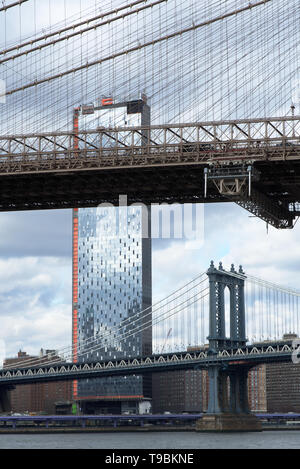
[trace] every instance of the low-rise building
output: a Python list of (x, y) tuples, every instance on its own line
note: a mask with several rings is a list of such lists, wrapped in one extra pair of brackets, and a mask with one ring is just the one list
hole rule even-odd
[[(300, 412), (300, 370), (299, 365), (293, 363), (291, 358), (290, 362), (278, 362), (262, 364), (252, 368), (248, 374), (248, 397), (250, 410), (257, 413), (262, 412), (277, 413)], [(209, 383), (207, 370), (181, 370), (176, 371), (153, 374), (153, 413), (161, 413), (167, 411), (174, 413), (189, 412), (205, 412), (208, 406), (209, 392)], [(298, 337), (294, 334), (285, 334), (280, 342), (290, 344)], [(258, 347), (266, 344), (266, 341), (254, 344)], [(271, 346), (273, 342), (267, 341)], [(278, 341), (273, 343), (277, 345)], [(190, 348), (190, 351), (196, 348)], [(229, 379), (228, 386), (230, 386)]]
[[(33, 413), (56, 414), (56, 403), (69, 402), (72, 400), (72, 381), (52, 381), (54, 382), (36, 383), (24, 384), (15, 386), (13, 390), (9, 391), (9, 395), (11, 406), (11, 411), (17, 413)], [(59, 358), (54, 351), (40, 349), (42, 350), (39, 356), (31, 356), (20, 350), (17, 357), (4, 359), (3, 368), (10, 368), (17, 365), (20, 367), (28, 365), (33, 366), (45, 363), (50, 360), (52, 361), (59, 360)]]

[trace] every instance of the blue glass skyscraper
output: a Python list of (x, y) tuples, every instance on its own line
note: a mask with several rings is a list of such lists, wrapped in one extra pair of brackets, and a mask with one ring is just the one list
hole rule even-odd
[[(73, 215), (73, 337), (74, 357), (76, 361), (92, 361), (130, 357), (152, 353), (151, 303), (152, 299), (151, 250), (151, 239), (150, 214), (145, 207), (138, 206), (126, 207), (112, 207), (100, 206), (96, 208), (85, 208), (74, 210)], [(136, 410), (138, 402), (151, 397), (151, 378), (147, 376), (129, 376), (80, 380), (74, 384), (74, 396), (87, 411), (93, 409), (112, 411)], [(130, 318), (135, 319), (135, 325), (130, 324)]]

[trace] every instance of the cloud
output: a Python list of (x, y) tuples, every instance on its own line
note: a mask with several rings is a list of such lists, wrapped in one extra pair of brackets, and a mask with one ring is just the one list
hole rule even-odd
[(0, 338), (5, 345), (6, 356), (15, 356), (20, 348), (31, 354), (37, 354), (42, 347), (46, 349), (57, 349), (71, 344), (71, 327), (72, 319), (71, 286), (72, 281), (71, 258), (23, 257), (22, 258), (0, 259), (0, 319), (1, 323)]
[(272, 227), (266, 228), (266, 224), (259, 219), (253, 218), (246, 223), (243, 214), (239, 216), (235, 217), (233, 225), (227, 228), (227, 238), (230, 238), (230, 246), (228, 252), (222, 258), (223, 262), (228, 266), (232, 263), (239, 264), (243, 264), (245, 272), (260, 277), (266, 280), (299, 289), (299, 280), (295, 272), (299, 272), (300, 258), (300, 252), (299, 239), (300, 225), (296, 224), (295, 228), (291, 230), (278, 230)]
[(42, 347), (47, 349), (60, 348), (71, 344), (72, 304), (71, 300), (72, 280), (72, 210), (62, 210), (60, 211), (45, 211), (0, 213), (0, 315), (1, 327), (0, 331), (1, 351), (1, 357), (15, 356), (20, 348), (31, 354), (37, 354)]

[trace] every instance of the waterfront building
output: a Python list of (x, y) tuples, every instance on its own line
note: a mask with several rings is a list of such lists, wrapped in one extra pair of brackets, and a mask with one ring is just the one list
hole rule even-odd
[(153, 413), (160, 414), (165, 412), (178, 413), (186, 412), (195, 413), (201, 412), (207, 408), (208, 382), (207, 372), (200, 370), (181, 370), (177, 371), (170, 371), (157, 373), (153, 374), (153, 393), (152, 397), (153, 409)]
[[(176, 371), (160, 372), (153, 374), (153, 386), (152, 390), (153, 404), (153, 412), (159, 414), (167, 411), (173, 413), (179, 413), (186, 412), (195, 413), (207, 410), (209, 391), (208, 372), (205, 370), (190, 369), (188, 370), (180, 370)], [(191, 352), (200, 350), (207, 351), (208, 344), (203, 347), (197, 346), (188, 346), (186, 350)]]
[(267, 409), (269, 413), (279, 412), (284, 413), (293, 412), (300, 413), (300, 380), (299, 365), (292, 363), (275, 363), (267, 365), (267, 378), (266, 382), (267, 404)]
[[(276, 412), (282, 413), (295, 412), (300, 412), (300, 377), (298, 365), (294, 364), (291, 358), (291, 362), (285, 362), (269, 363), (257, 366), (250, 370), (248, 378), (248, 391), (250, 408), (252, 411), (273, 413)], [(281, 340), (282, 343), (292, 344), (293, 340), (299, 337), (295, 334), (284, 334)], [(266, 342), (254, 344), (258, 347)], [(272, 346), (272, 341), (266, 341)], [(279, 342), (276, 340), (275, 345)]]
[[(58, 381), (56, 382), (34, 383), (30, 384), (18, 385), (14, 389), (9, 391), (9, 396), (11, 407), (11, 411), (17, 413), (32, 413), (54, 415), (63, 402), (65, 406), (70, 407), (72, 396), (72, 385), (71, 381)], [(4, 359), (3, 368), (9, 368), (16, 365), (25, 366), (29, 361), (32, 366), (42, 364), (46, 362), (59, 359), (55, 351), (41, 349), (40, 356), (31, 356), (20, 350), (16, 357)]]
[(253, 412), (267, 412), (267, 391), (266, 387), (267, 379), (267, 368), (269, 372), (269, 365), (263, 364), (251, 369), (248, 374), (248, 397), (250, 410)]
[[(299, 365), (295, 364), (291, 362), (281, 363), (282, 362), (261, 364), (250, 369), (248, 373), (248, 398), (250, 411), (256, 413), (277, 413), (300, 412), (300, 380)], [(153, 412), (160, 413), (167, 411), (175, 413), (186, 412), (206, 412), (208, 403), (209, 391), (208, 373), (204, 370), (182, 370), (171, 372), (153, 374)], [(297, 338), (297, 336), (292, 334), (285, 334), (281, 340), (288, 343)], [(254, 344), (258, 347), (261, 343)], [(271, 346), (273, 342), (268, 341)]]
[[(151, 214), (146, 207), (137, 206), (129, 207), (101, 207), (74, 209), (73, 215), (73, 359), (78, 362), (128, 358), (132, 356), (151, 354), (152, 348), (151, 304), (152, 298), (151, 251)], [(151, 398), (151, 376), (126, 376), (119, 377), (96, 378), (76, 381), (73, 386), (73, 397), (79, 404), (82, 412), (93, 413), (103, 413), (138, 412), (139, 404)], [(129, 325), (128, 321), (133, 319), (136, 323)], [(137, 333), (132, 329), (138, 328)]]

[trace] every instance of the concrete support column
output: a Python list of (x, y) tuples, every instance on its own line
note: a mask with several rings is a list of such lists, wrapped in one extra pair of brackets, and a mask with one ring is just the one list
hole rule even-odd
[(240, 368), (236, 371), (229, 373), (230, 381), (230, 409), (232, 413), (249, 413), (248, 396), (247, 379), (248, 373), (248, 369)]
[(230, 407), (228, 391), (228, 374), (225, 372), (220, 372), (219, 382), (220, 384), (221, 404), (222, 413), (223, 412), (228, 412), (230, 411)]
[(220, 400), (220, 393), (219, 372), (220, 372), (219, 367), (215, 366), (213, 366), (208, 369), (209, 385), (209, 400), (208, 404), (207, 413), (212, 414), (218, 414), (222, 412), (222, 408)]
[(213, 366), (208, 369), (209, 383), (209, 399), (207, 413), (211, 414), (229, 412), (230, 410), (228, 393), (228, 389), (227, 380), (228, 376), (227, 372), (222, 371), (219, 366)]
[(241, 413), (241, 408), (239, 404), (239, 385), (237, 373), (232, 373), (232, 371), (229, 375), (230, 381), (230, 409), (232, 413)]
[(11, 404), (10, 400), (9, 391), (10, 388), (4, 387), (0, 387), (0, 412), (10, 412), (11, 410)]
[(239, 372), (239, 392), (240, 406), (242, 413), (249, 413), (248, 391), (247, 383), (248, 375), (248, 368), (241, 368)]

